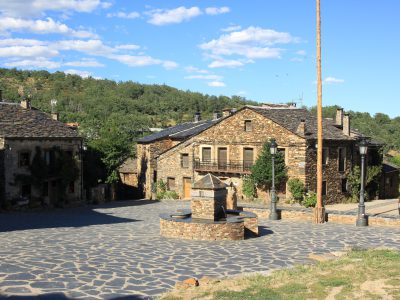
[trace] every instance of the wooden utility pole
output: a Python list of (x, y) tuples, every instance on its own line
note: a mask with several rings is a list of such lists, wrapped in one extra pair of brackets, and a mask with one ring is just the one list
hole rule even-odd
[(316, 0), (317, 8), (316, 6), (317, 18), (317, 120), (318, 126), (317, 149), (317, 202), (316, 206), (314, 210), (314, 223), (324, 223), (325, 219), (325, 208), (323, 207), (322, 194), (323, 169), (322, 168), (323, 144), (323, 138), (322, 115), (322, 93), (321, 58), (321, 27), (320, 4), (320, 0)]

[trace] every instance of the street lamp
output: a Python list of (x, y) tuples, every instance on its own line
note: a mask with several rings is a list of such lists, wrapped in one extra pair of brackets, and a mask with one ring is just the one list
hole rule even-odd
[(269, 219), (272, 220), (277, 220), (279, 219), (276, 207), (276, 201), (275, 182), (275, 156), (277, 152), (277, 144), (275, 140), (276, 139), (271, 139), (270, 146), (270, 151), (272, 158), (272, 177), (271, 196), (271, 205)]
[(364, 194), (365, 186), (365, 181), (364, 183), (365, 175), (365, 157), (367, 153), (368, 148), (368, 144), (365, 138), (362, 138), (362, 139), (359, 144), (359, 150), (361, 157), (361, 184), (359, 200), (358, 211), (358, 215), (356, 223), (356, 226), (368, 226), (367, 216), (365, 214)]

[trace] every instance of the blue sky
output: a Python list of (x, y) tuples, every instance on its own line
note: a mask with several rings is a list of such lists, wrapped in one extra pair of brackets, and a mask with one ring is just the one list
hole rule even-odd
[[(261, 102), (279, 103), (293, 101), (309, 106), (316, 104), (315, 22), (315, 1), (273, 0), (233, 1), (212, 0), (197, 1), (67, 0), (0, 0), (0, 66), (21, 69), (46, 69), (52, 72), (60, 70), (70, 73), (122, 81), (129, 80), (145, 83), (167, 84), (183, 90), (189, 90), (216, 95), (238, 95)], [(371, 1), (321, 0), (322, 22), (323, 105), (340, 105), (347, 110), (366, 111), (371, 113), (382, 112), (394, 117), (400, 115), (399, 95), (397, 91), (400, 82), (398, 72), (400, 68), (400, 20), (398, 16), (400, 5), (399, 0)]]

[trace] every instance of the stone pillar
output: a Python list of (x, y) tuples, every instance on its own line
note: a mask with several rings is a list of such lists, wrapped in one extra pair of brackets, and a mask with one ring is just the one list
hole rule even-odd
[(221, 218), (225, 217), (227, 205), (226, 204), (226, 197), (227, 195), (226, 184), (213, 175), (207, 174), (201, 179), (195, 183), (193, 185), (191, 193), (192, 201), (191, 199), (192, 218), (197, 219), (217, 220)]
[(343, 134), (347, 136), (350, 136), (350, 117), (348, 113), (346, 113), (345, 115), (344, 113), (343, 124)]

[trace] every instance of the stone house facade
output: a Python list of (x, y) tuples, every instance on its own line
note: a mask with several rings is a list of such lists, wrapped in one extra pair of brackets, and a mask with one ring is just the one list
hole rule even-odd
[[(163, 180), (169, 189), (177, 192), (182, 199), (189, 198), (191, 185), (208, 173), (212, 173), (228, 184), (232, 184), (237, 188), (238, 197), (242, 197), (242, 182), (243, 176), (250, 174), (250, 169), (260, 153), (265, 142), (274, 137), (278, 145), (278, 151), (282, 151), (284, 155), (288, 178), (297, 178), (301, 180), (309, 191), (316, 191), (316, 159), (317, 119), (307, 110), (289, 106), (274, 106), (268, 105), (259, 107), (253, 106), (247, 106), (226, 116), (217, 119), (209, 126), (198, 131), (194, 134), (186, 137), (166, 150), (160, 151), (152, 168), (156, 167), (157, 180)], [(357, 141), (361, 135), (350, 129), (350, 118), (340, 109), (335, 120), (323, 119), (324, 146), (323, 171), (323, 191), (325, 204), (341, 202), (347, 195), (347, 176), (355, 164), (359, 164), (359, 158), (357, 150)], [(287, 186), (280, 186), (280, 198), (288, 196)], [(268, 198), (267, 194), (259, 193), (259, 197)]]
[[(58, 121), (58, 115), (54, 114), (51, 116), (32, 107), (27, 99), (20, 104), (0, 102), (0, 202), (17, 201), (23, 199), (35, 200), (47, 203), (56, 203), (62, 194), (63, 199), (69, 201), (79, 201), (82, 197), (82, 177), (81, 166), (82, 140), (78, 135), (77, 131)], [(57, 174), (51, 171), (56, 169), (55, 164), (61, 155), (65, 155), (67, 159), (75, 162), (76, 171), (78, 175), (74, 181), (61, 184), (61, 178), (66, 178), (61, 174)], [(32, 178), (31, 167), (37, 153), (41, 154), (41, 159), (48, 173), (43, 181), (34, 185), (32, 181), (38, 178)], [(66, 191), (60, 191), (60, 186), (66, 186)]]

